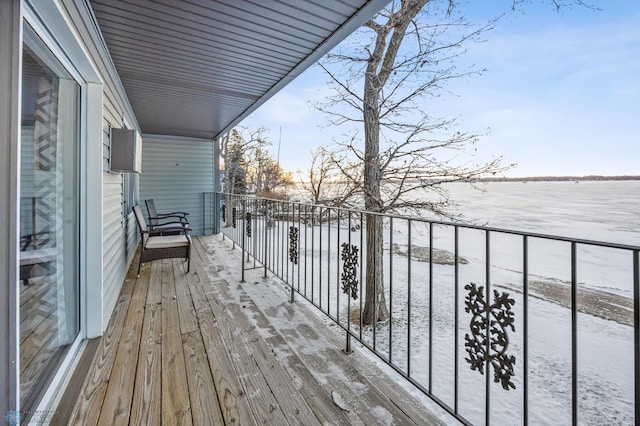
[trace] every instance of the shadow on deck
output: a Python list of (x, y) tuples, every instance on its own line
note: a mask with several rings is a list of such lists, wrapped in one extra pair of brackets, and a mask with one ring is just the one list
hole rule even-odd
[(289, 294), (279, 280), (262, 277), (260, 271), (248, 271), (245, 283), (240, 283), (239, 272), (240, 254), (218, 236), (195, 237), (191, 273), (185, 274), (186, 264), (179, 259), (150, 262), (144, 266), (140, 278), (135, 279), (135, 267), (131, 267), (104, 337), (91, 343), (96, 349), (92, 361), (87, 363), (85, 381), (76, 383), (80, 394), (70, 402), (70, 424), (196, 424), (200, 425), (299, 424), (438, 424), (442, 422), (357, 351), (349, 356), (340, 352), (344, 338), (301, 303), (288, 304)]

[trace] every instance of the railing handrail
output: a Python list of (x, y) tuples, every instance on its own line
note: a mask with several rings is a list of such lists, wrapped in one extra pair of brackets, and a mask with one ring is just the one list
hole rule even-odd
[(262, 200), (316, 208), (336, 210), (353, 214), (372, 215), (402, 220), (409, 220), (415, 222), (420, 222), (437, 225), (448, 226), (513, 235), (525, 236), (530, 237), (570, 243), (574, 242), (583, 245), (591, 245), (617, 249), (636, 251), (640, 251), (640, 245), (624, 244), (598, 240), (593, 240), (573, 237), (531, 232), (523, 230), (516, 230), (504, 228), (470, 224), (461, 222), (438, 220), (407, 215), (384, 213), (386, 212), (373, 212), (352, 208), (309, 203), (297, 202), (265, 197), (258, 197), (251, 195), (243, 194), (221, 193), (219, 195), (247, 198), (248, 199)]

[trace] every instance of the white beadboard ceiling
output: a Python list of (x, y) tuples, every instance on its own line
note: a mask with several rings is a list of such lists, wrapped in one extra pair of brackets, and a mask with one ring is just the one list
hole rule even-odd
[(389, 0), (153, 0), (91, 0), (91, 4), (107, 46), (143, 133), (204, 138), (216, 138), (228, 131), (386, 5)]

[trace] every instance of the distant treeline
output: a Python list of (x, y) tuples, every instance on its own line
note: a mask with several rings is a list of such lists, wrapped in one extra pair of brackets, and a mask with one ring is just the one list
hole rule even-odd
[(589, 175), (587, 176), (544, 176), (522, 177), (508, 178), (510, 177), (492, 177), (479, 179), (476, 181), (485, 182), (515, 182), (538, 181), (625, 181), (640, 180), (640, 176), (636, 175), (609, 176), (593, 175)]

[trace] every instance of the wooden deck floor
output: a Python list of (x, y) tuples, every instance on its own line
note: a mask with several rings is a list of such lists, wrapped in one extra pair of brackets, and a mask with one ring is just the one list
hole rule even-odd
[(134, 266), (130, 271), (105, 334), (101, 339), (73, 410), (69, 425), (120, 424), (274, 425), (355, 424), (440, 424), (438, 420), (360, 354), (345, 355), (341, 351), (342, 338), (299, 303), (289, 304), (286, 291), (272, 279), (263, 279), (257, 271), (248, 274), (245, 284), (239, 282), (239, 255), (217, 236), (194, 238), (191, 272), (185, 273), (186, 264), (179, 260), (152, 261), (144, 266), (140, 278), (136, 279)]

